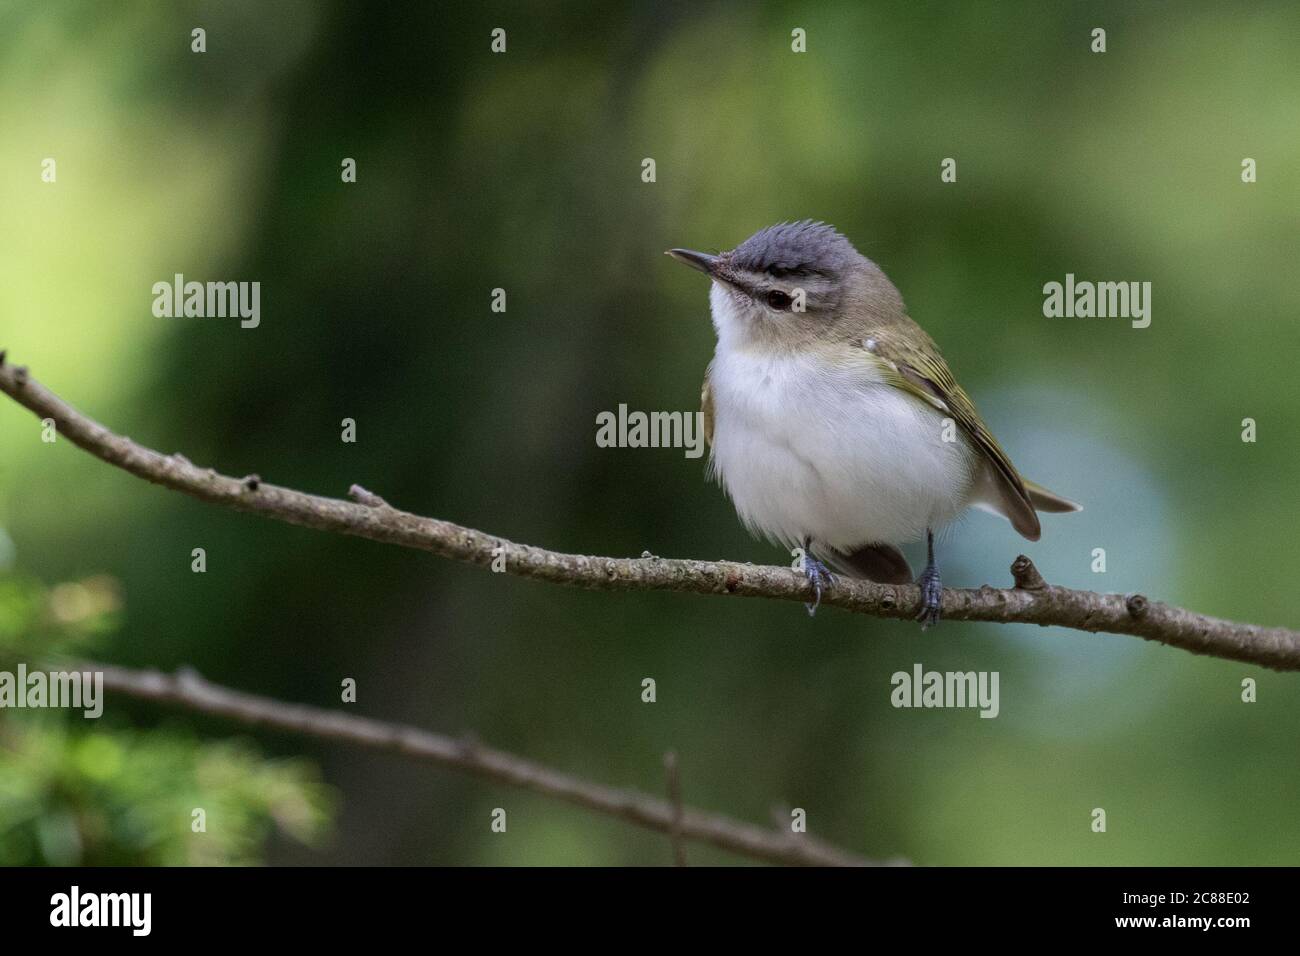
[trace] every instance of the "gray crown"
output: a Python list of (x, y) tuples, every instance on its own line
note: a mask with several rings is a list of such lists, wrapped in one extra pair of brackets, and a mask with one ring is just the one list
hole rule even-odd
[(832, 278), (838, 276), (858, 255), (851, 242), (832, 227), (822, 222), (804, 220), (799, 222), (778, 224), (759, 231), (739, 245), (730, 256), (733, 267), (753, 272), (765, 272), (775, 276), (817, 274)]

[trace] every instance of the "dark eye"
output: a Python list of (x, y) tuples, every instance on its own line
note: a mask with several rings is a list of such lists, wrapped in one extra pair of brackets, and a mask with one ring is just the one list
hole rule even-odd
[(784, 292), (779, 290), (770, 290), (766, 296), (766, 301), (768, 305), (774, 309), (781, 311), (788, 309), (792, 302), (791, 297)]

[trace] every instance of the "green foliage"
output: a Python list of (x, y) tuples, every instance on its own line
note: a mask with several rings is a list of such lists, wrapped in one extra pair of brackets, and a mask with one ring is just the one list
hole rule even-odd
[[(328, 833), (334, 798), (308, 760), (267, 759), (250, 741), (203, 742), (181, 724), (146, 731), (106, 726), (106, 718), (87, 720), (79, 712), (0, 710), (0, 865), (112, 865), (251, 864), (263, 861), (273, 835), (317, 846)], [(28, 579), (0, 576), (0, 658), (9, 669), (21, 660), (30, 669), (59, 667), (58, 660), (110, 633), (119, 609), (112, 581), (102, 578), (45, 589)], [(195, 809), (204, 810), (203, 832), (195, 832)]]
[(0, 574), (0, 662), (8, 664), (56, 655), (69, 655), (88, 648), (95, 640), (113, 633), (120, 625), (120, 598), (116, 581), (109, 576), (101, 575), (79, 581), (62, 583), (48, 590), (32, 579), (16, 573)]
[[(247, 741), (202, 742), (182, 729), (143, 731), (97, 729), (80, 720), (18, 719), (0, 720), (0, 864), (107, 865), (253, 864), (264, 861), (266, 845), (276, 831), (290, 839), (316, 846), (327, 832), (332, 800), (315, 767), (305, 760), (267, 760)], [(195, 809), (203, 809), (205, 832), (193, 832)]]

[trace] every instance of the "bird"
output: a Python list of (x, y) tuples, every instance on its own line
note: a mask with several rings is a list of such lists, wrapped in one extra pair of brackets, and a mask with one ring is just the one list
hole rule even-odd
[(712, 254), (674, 247), (665, 254), (710, 277), (709, 303), (717, 344), (701, 390), (701, 411), (709, 450), (709, 472), (722, 486), (748, 531), (797, 553), (815, 599), (806, 607), (814, 614), (835, 572), (880, 583), (912, 584), (914, 574), (899, 546), (926, 540), (927, 565), (916, 579), (922, 600), (916, 618), (925, 630), (941, 618), (942, 582), (934, 548), (935, 536), (971, 506), (1003, 516), (1025, 539), (1040, 539), (1039, 513), (1079, 512), (1082, 506), (1021, 477), (957, 381), (932, 338), (908, 314), (902, 296), (882, 270), (830, 224), (806, 219), (763, 228), (731, 250)]

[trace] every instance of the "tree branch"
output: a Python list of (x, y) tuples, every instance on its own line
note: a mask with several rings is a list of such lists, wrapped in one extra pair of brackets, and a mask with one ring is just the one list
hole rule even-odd
[(843, 866), (879, 865), (814, 838), (768, 830), (712, 813), (685, 807), (632, 790), (617, 789), (595, 784), (505, 752), (486, 747), (473, 740), (460, 740), (423, 730), (314, 707), (287, 703), (238, 691), (209, 682), (190, 669), (173, 675), (88, 662), (75, 665), (76, 670), (103, 672), (105, 688), (139, 699), (177, 704), (192, 711), (229, 718), (249, 725), (266, 727), (398, 754), (553, 798), (669, 835), (679, 859), (684, 859), (677, 841), (685, 837), (766, 862), (800, 865)]
[[(0, 351), (0, 389), (42, 419), (53, 418), (60, 434), (100, 459), (147, 480), (206, 501), (298, 525), (426, 551), (450, 559), (486, 567), (499, 555), (510, 574), (566, 585), (605, 591), (670, 591), (811, 601), (811, 586), (802, 575), (785, 568), (710, 561), (603, 557), (567, 554), (510, 542), (470, 528), (397, 510), (378, 497), (354, 487), (357, 503), (321, 497), (267, 484), (254, 474), (241, 480), (195, 466), (181, 455), (165, 456), (115, 434), (86, 417), (28, 376), (26, 369), (5, 364)], [(1193, 652), (1280, 670), (1300, 670), (1300, 631), (1226, 621), (1132, 595), (1103, 594), (1048, 585), (1023, 555), (1013, 565), (1016, 588), (944, 589), (941, 609), (945, 619), (1050, 625), (1136, 636)], [(914, 617), (921, 605), (917, 586), (880, 585), (841, 578), (823, 591), (821, 603), (876, 617), (906, 619)]]
[(673, 812), (669, 831), (670, 841), (676, 866), (687, 866), (687, 861), (684, 842), (682, 838), (682, 823), (685, 813), (681, 792), (678, 759), (675, 751), (669, 751), (664, 756), (663, 761), (665, 770), (668, 795)]

